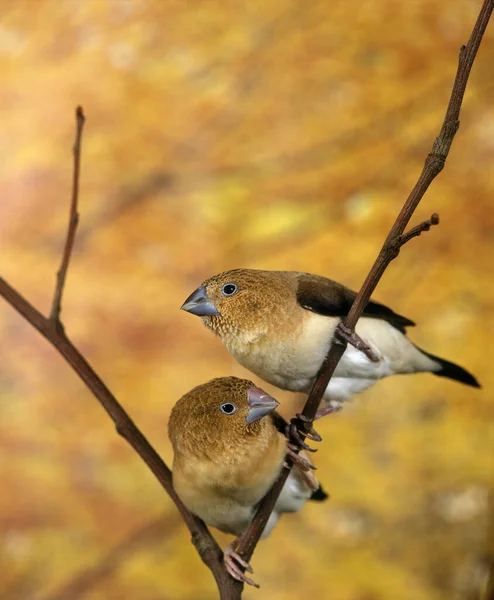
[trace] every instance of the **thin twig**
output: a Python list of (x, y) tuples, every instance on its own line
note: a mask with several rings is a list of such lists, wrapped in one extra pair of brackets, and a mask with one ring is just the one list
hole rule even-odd
[(57, 279), (51, 311), (50, 315), (50, 319), (55, 322), (59, 323), (60, 319), (62, 296), (71, 255), (73, 249), (79, 217), (78, 209), (79, 182), (81, 153), (82, 135), (85, 119), (82, 107), (78, 106), (76, 110), (76, 134), (73, 149), (73, 160), (74, 158), (72, 189), (72, 194), (67, 234), (60, 267), (57, 273)]
[[(348, 329), (354, 330), (357, 322), (388, 265), (398, 256), (400, 247), (414, 237), (427, 230), (438, 221), (437, 215), (433, 215), (430, 220), (404, 233), (406, 227), (418, 204), (434, 179), (442, 170), (455, 134), (459, 126), (459, 114), (469, 75), (481, 41), (494, 7), (494, 0), (484, 0), (484, 2), (467, 45), (461, 48), (458, 67), (443, 125), (430, 153), (427, 158), (422, 172), (393, 225), (376, 260), (356, 297), (348, 315), (343, 322)], [(302, 412), (307, 421), (299, 421), (300, 430), (310, 431), (313, 420), (328, 384), (346, 348), (346, 342), (333, 341), (314, 383)], [(284, 469), (260, 505), (255, 516), (236, 551), (247, 561), (249, 561), (289, 473), (289, 469)], [(290, 458), (286, 461), (291, 464)]]
[(413, 238), (421, 235), (422, 231), (423, 232), (429, 231), (431, 227), (439, 224), (439, 217), (437, 213), (433, 213), (430, 218), (424, 221), (418, 225), (412, 228), (397, 238), (396, 237), (396, 242), (399, 248), (400, 248)]

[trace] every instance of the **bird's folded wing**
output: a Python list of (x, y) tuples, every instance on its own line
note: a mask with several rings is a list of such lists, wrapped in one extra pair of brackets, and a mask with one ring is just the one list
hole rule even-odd
[[(303, 273), (298, 274), (297, 302), (304, 308), (325, 316), (342, 317), (347, 315), (356, 296), (356, 292), (332, 280), (320, 276)], [(416, 325), (413, 321), (396, 313), (387, 307), (377, 302), (370, 300), (364, 310), (363, 315), (368, 318), (373, 318), (385, 320), (404, 334), (406, 327)]]

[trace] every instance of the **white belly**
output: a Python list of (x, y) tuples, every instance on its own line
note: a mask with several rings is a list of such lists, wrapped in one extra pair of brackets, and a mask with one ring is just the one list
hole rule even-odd
[[(175, 471), (174, 486), (177, 493), (187, 508), (207, 524), (227, 533), (239, 535), (246, 531), (257, 509), (257, 504), (244, 503), (219, 493), (212, 486), (202, 487), (200, 481), (194, 481), (195, 485), (191, 485), (190, 477), (184, 477), (184, 473)], [(262, 540), (267, 537), (276, 524), (281, 514), (285, 512), (296, 512), (301, 509), (312, 493), (297, 472), (293, 469), (284, 486), (261, 536)], [(242, 497), (246, 498), (251, 491), (240, 488), (236, 492)], [(262, 494), (258, 499), (262, 499)]]
[[(394, 374), (436, 370), (437, 365), (413, 345), (408, 338), (385, 321), (374, 319), (364, 318), (359, 320), (356, 331), (370, 346), (380, 359), (377, 363), (369, 360), (366, 355), (349, 344), (326, 390), (324, 397), (326, 401), (341, 402), (373, 385), (380, 379)], [(261, 339), (241, 352), (229, 350), (241, 364), (265, 380), (278, 387), (292, 391), (308, 392), (329, 348), (338, 319), (326, 317), (310, 312), (299, 329), (298, 334), (287, 339), (280, 339), (278, 344), (268, 344)]]

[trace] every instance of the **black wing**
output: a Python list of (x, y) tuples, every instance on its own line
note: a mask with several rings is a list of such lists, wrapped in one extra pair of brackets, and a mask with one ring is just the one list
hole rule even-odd
[[(336, 282), (320, 276), (301, 273), (298, 277), (297, 302), (304, 308), (325, 316), (342, 317), (347, 315), (356, 296), (356, 292)], [(396, 313), (387, 307), (377, 302), (370, 300), (362, 313), (368, 318), (382, 319), (388, 322), (402, 333), (406, 333), (406, 327), (416, 325), (413, 321)]]

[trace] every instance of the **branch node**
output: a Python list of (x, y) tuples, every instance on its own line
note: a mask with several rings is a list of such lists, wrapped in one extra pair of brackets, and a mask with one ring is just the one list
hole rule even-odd
[(54, 318), (50, 317), (50, 318), (46, 320), (46, 323), (49, 328), (51, 328), (53, 334), (58, 337), (64, 339), (66, 338), (65, 331), (64, 327), (61, 321), (56, 318)]

